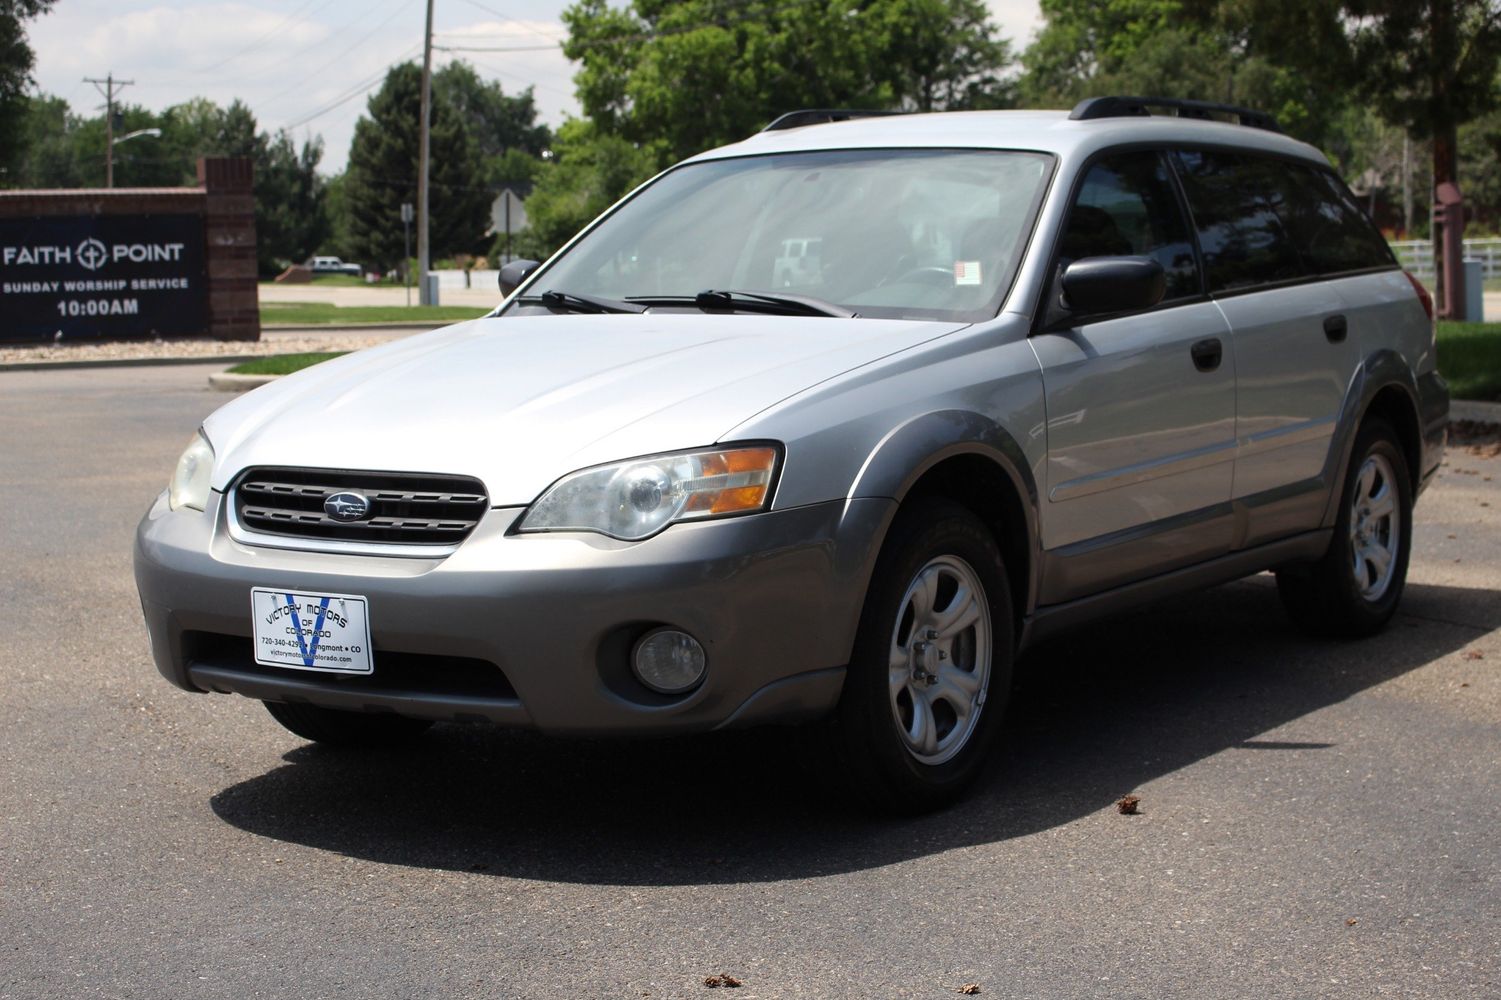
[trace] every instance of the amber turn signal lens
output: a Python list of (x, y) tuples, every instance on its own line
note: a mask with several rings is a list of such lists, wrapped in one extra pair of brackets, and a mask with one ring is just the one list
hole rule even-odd
[(772, 448), (749, 448), (708, 454), (700, 458), (701, 477), (691, 484), (685, 511), (706, 514), (722, 514), (757, 510), (765, 505), (776, 460), (776, 450)]

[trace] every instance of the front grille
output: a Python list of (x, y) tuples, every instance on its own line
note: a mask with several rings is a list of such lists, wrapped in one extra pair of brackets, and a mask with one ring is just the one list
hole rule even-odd
[[(239, 523), (247, 530), (274, 535), (381, 543), (447, 545), (459, 542), (471, 532), (489, 506), (484, 486), (475, 478), (448, 475), (260, 467), (247, 470), (232, 488), (234, 508)], [(369, 500), (369, 512), (357, 521), (340, 521), (328, 515), (324, 505), (329, 496), (356, 492)]]

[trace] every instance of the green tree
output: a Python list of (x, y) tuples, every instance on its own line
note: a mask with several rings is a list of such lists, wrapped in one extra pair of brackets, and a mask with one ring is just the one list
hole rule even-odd
[(1068, 107), (1085, 97), (1108, 93), (1192, 99), (1251, 106), (1271, 112), (1288, 132), (1323, 148), (1339, 141), (1342, 120), (1350, 98), (1348, 81), (1349, 53), (1336, 0), (1043, 0), (1044, 27), (1022, 58), (1026, 69), (1021, 85), (1023, 102), (1031, 106)]
[(516, 95), (506, 95), (498, 82), (482, 80), (469, 64), (455, 60), (433, 73), (433, 88), (450, 106), (468, 131), (479, 155), (487, 160), (515, 150), (538, 157), (551, 143), (551, 130), (536, 122), (537, 110), (534, 95), (530, 87)]
[(516, 255), (544, 260), (595, 217), (657, 170), (652, 153), (619, 136), (601, 135), (592, 123), (574, 118), (560, 128), (553, 150), (555, 158), (541, 174), (525, 203), (529, 227), (517, 236), (514, 247)]
[[(420, 69), (411, 62), (392, 67), (379, 91), (368, 100), (367, 114), (357, 122), (342, 192), (348, 223), (349, 251), (364, 263), (388, 270), (404, 259), (403, 230), (400, 214), (401, 203), (416, 203), (420, 101)], [(491, 194), (484, 188), (479, 159), (461, 117), (442, 93), (434, 88), (430, 132), (430, 239), (434, 258), (482, 250)]]
[(612, 8), (607, 0), (581, 0), (563, 14), (571, 33), (563, 51), (581, 65), (575, 80), (583, 109), (600, 135), (616, 135), (652, 151), (659, 166), (714, 146), (744, 138), (784, 111), (808, 107), (861, 107), (935, 110), (1006, 104), (1011, 96), (1002, 75), (1011, 58), (1007, 43), (999, 38), (982, 0), (832, 0), (826, 3), (788, 3), (784, 0), (637, 0), (627, 9)]
[(25, 150), (24, 144), (17, 140), (22, 137), (21, 123), (29, 111), (28, 91), (32, 83), (31, 72), (34, 66), (34, 55), (27, 41), (24, 23), (47, 11), (56, 0), (0, 0), (0, 136), (6, 137), (6, 141), (0, 144), (0, 170), (13, 172)]
[(81, 121), (70, 109), (66, 101), (57, 97), (41, 95), (25, 101), (15, 124), (7, 134), (15, 138), (9, 149), (12, 157), (8, 165), (0, 165), (0, 183), (7, 187), (46, 188), (74, 188), (84, 186), (86, 174), (76, 137)]
[(1434, 184), (1459, 180), (1458, 129), (1463, 125), (1497, 108), (1501, 98), (1496, 79), (1501, 66), (1501, 4), (1494, 0), (1349, 0), (1346, 4), (1350, 44), (1361, 98), (1371, 103), (1387, 121), (1406, 130), (1414, 140), (1432, 140)]
[(316, 172), (323, 153), (322, 138), (307, 138), (299, 149), (289, 134), (283, 130), (274, 136), (262, 134), (256, 138), (255, 189), (258, 265), (262, 275), (275, 274), (290, 264), (299, 263), (312, 256), (329, 237), (331, 227), (325, 203), (326, 182)]

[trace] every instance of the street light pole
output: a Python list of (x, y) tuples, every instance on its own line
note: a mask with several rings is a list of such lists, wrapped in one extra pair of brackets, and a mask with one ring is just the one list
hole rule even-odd
[(423, 305), (431, 305), (429, 284), (427, 278), (430, 265), (430, 249), (429, 232), (430, 226), (429, 201), (431, 90), (432, 34), (434, 0), (427, 0), (423, 66), (421, 80), (418, 181), (418, 202), (417, 209), (419, 302)]

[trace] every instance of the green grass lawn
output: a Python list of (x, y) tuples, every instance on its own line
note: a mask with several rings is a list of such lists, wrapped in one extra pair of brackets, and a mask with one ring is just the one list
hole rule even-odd
[(285, 375), (339, 356), (348, 352), (311, 352), (268, 356), (244, 362), (229, 369), (229, 373), (247, 375)]
[(435, 326), (445, 323), (476, 318), (485, 315), (490, 309), (478, 307), (448, 306), (338, 306), (328, 303), (306, 302), (265, 302), (260, 305), (262, 323), (268, 325), (326, 325), (398, 322), (433, 322)]
[(1501, 401), (1501, 323), (1473, 323), (1441, 322), (1438, 326), (1438, 369), (1448, 382), (1452, 398), (1488, 401)]

